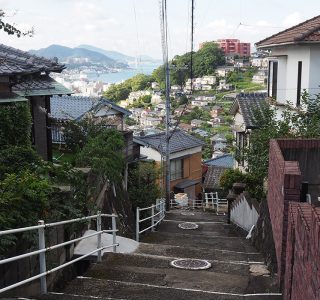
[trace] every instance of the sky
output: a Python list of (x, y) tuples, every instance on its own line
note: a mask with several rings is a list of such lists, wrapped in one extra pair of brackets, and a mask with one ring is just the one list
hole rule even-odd
[[(57, 44), (72, 47), (76, 47), (82, 44), (88, 44), (108, 50), (114, 50), (132, 56), (144, 54), (156, 58), (162, 58), (160, 23), (159, 0), (15, 0), (0, 0), (0, 8), (5, 11), (7, 17), (3, 20), (25, 30), (34, 27), (35, 32), (33, 37), (21, 37), (9, 36), (0, 30), (0, 42), (4, 44), (24, 50), (44, 48), (52, 44)], [(291, 26), (320, 14), (320, 0), (227, 0), (195, 0), (194, 19), (195, 28), (194, 39), (194, 50), (198, 49), (199, 43), (224, 38), (237, 38), (244, 42), (254, 43)], [(191, 0), (167, 0), (169, 53), (170, 57), (190, 51), (191, 45), (190, 41), (191, 23)]]

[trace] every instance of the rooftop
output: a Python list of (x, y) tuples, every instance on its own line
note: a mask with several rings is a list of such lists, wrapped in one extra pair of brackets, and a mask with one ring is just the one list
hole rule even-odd
[[(174, 130), (176, 131), (171, 131), (172, 135), (169, 142), (170, 152), (171, 154), (174, 153), (204, 145), (204, 142), (201, 140), (180, 130)], [(166, 141), (165, 132), (157, 134), (152, 135), (135, 137), (134, 139), (136, 143), (145, 146), (150, 147), (154, 149), (163, 154), (165, 154), (166, 145)]]
[(255, 44), (257, 48), (267, 48), (272, 46), (288, 44), (306, 43), (315, 42), (320, 42), (320, 15), (313, 18), (305, 21), (287, 29), (258, 42)]
[(250, 129), (257, 128), (259, 124), (256, 124), (256, 121), (254, 116), (254, 112), (257, 110), (261, 110), (264, 104), (265, 106), (266, 102), (266, 93), (250, 93), (248, 94), (244, 93), (240, 93), (236, 98), (231, 108), (230, 113), (234, 115), (236, 114), (238, 110), (239, 110), (243, 117), (246, 129)]
[(113, 102), (101, 97), (69, 96), (53, 96), (51, 99), (51, 114), (53, 118), (61, 120), (72, 119), (79, 119), (86, 113), (94, 110), (97, 114), (102, 107), (108, 106), (119, 113), (130, 116), (131, 112), (117, 105)]
[(29, 74), (43, 72), (60, 72), (66, 67), (63, 65), (58, 63), (58, 59), (49, 59), (42, 57), (30, 54), (30, 53), (1, 44), (0, 45), (0, 76), (18, 75)]
[(230, 154), (225, 154), (223, 155), (222, 155), (213, 159), (210, 159), (203, 162), (206, 165), (211, 166), (215, 166), (227, 168), (233, 168), (234, 164), (234, 157)]

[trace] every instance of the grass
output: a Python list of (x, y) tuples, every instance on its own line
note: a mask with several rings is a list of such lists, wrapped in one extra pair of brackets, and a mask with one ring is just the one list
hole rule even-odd
[(56, 148), (57, 149), (53, 149), (53, 160), (57, 162), (63, 162), (67, 163), (74, 164), (75, 159), (75, 155), (72, 153), (61, 150)]

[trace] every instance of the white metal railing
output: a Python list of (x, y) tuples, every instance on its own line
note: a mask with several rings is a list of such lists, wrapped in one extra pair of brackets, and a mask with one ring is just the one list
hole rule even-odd
[[(25, 284), (40, 278), (40, 286), (42, 294), (47, 294), (47, 289), (46, 276), (72, 264), (97, 252), (97, 261), (101, 263), (102, 257), (102, 250), (113, 247), (113, 252), (116, 252), (116, 247), (120, 245), (116, 241), (116, 215), (112, 214), (102, 214), (99, 212), (95, 215), (52, 223), (45, 224), (43, 220), (39, 221), (37, 226), (32, 226), (21, 228), (0, 231), (0, 237), (5, 235), (34, 230), (38, 230), (38, 240), (39, 250), (1, 260), (0, 261), (0, 265), (18, 260), (36, 255), (39, 255), (40, 274), (39, 274), (26, 279), (11, 285), (0, 289), (0, 294), (7, 291)], [(83, 221), (96, 219), (97, 232), (89, 235), (74, 239), (48, 247), (46, 247), (45, 238), (45, 229), (61, 225)], [(46, 252), (74, 243), (93, 236), (97, 236), (97, 249), (61, 265), (50, 270), (46, 270)], [(102, 246), (101, 241), (101, 237), (102, 233), (113, 233), (112, 245)], [(112, 218), (112, 230), (102, 230), (102, 217), (108, 217)]]
[[(165, 215), (165, 199), (158, 199), (156, 203), (148, 207), (142, 208), (137, 207), (136, 212), (136, 241), (139, 242), (139, 235), (144, 232), (148, 230), (154, 231), (154, 227), (156, 226), (164, 219)], [(151, 225), (146, 228), (142, 230), (140, 230), (140, 224), (143, 222), (147, 221), (150, 220), (151, 224)], [(140, 219), (140, 212), (142, 212), (143, 211), (150, 212), (150, 216)]]
[(219, 198), (218, 193), (219, 192), (211, 192), (209, 193), (205, 193), (205, 207), (208, 208), (212, 207), (211, 208), (216, 210), (216, 213), (226, 212), (228, 206), (228, 202), (227, 199), (223, 199)]
[(185, 207), (193, 209), (198, 208), (203, 208), (203, 201), (200, 199), (188, 199), (187, 203), (184, 205), (185, 204), (181, 204), (174, 199), (171, 199), (170, 202), (170, 208)]

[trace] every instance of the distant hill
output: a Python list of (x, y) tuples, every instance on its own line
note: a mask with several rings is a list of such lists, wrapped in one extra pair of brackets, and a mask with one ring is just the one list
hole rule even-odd
[(76, 63), (80, 64), (87, 63), (100, 63), (106, 65), (110, 67), (127, 67), (127, 64), (123, 63), (119, 63), (119, 62), (109, 57), (104, 54), (98, 52), (83, 48), (75, 47), (77, 48), (70, 48), (65, 46), (57, 45), (51, 45), (51, 46), (37, 50), (30, 50), (29, 52), (33, 54), (43, 56), (47, 58), (51, 58), (56, 57), (62, 62), (67, 63)]
[[(126, 55), (116, 51), (111, 51), (100, 48), (90, 45), (83, 44), (78, 46), (79, 48), (83, 48), (101, 53), (117, 61), (128, 63), (131, 63), (135, 61), (136, 59), (135, 57)], [(155, 59), (147, 55), (139, 55), (138, 58), (139, 61), (144, 62), (158, 62), (161, 60)]]
[(81, 48), (86, 49), (100, 53), (105, 55), (114, 60), (128, 63), (126, 62), (134, 61), (135, 59), (134, 57), (126, 55), (116, 51), (111, 51), (102, 49), (94, 46), (83, 44), (81, 45), (80, 45), (76, 48)]

